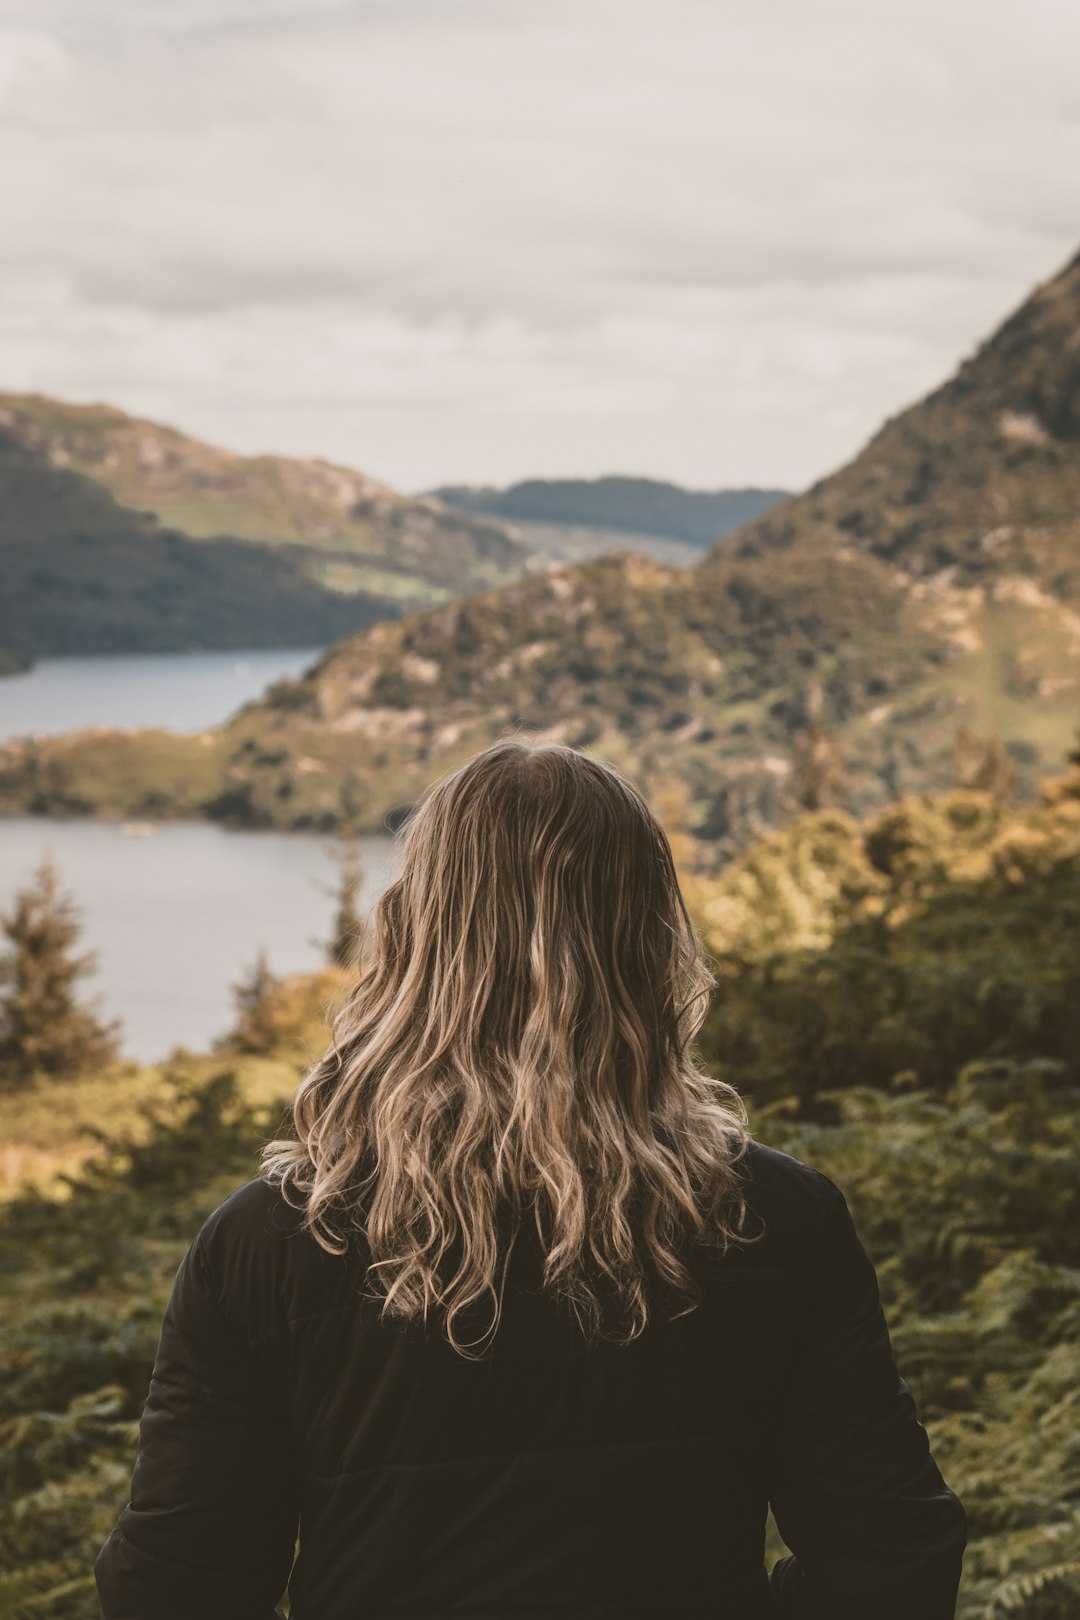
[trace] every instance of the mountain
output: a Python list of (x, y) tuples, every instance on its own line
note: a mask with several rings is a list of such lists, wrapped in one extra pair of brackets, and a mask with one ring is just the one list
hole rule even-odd
[(236, 455), (103, 404), (76, 405), (35, 394), (0, 394), (0, 568), (17, 639), (0, 642), (22, 653), (131, 650), (182, 645), (272, 645), (286, 639), (325, 640), (404, 609), (426, 606), (520, 575), (531, 566), (531, 555), (498, 523), (454, 511), (432, 499), (410, 499), (353, 470), (324, 461)]
[(400, 612), (398, 602), (369, 593), (343, 594), (312, 578), (307, 554), (298, 545), (264, 546), (225, 537), (205, 544), (158, 525), (152, 516), (118, 504), (102, 484), (52, 463), (42, 452), (29, 449), (0, 427), (0, 660), (9, 670), (26, 666), (37, 656), (108, 652), (311, 644), (326, 641)]
[(658, 559), (689, 565), (696, 561), (698, 551), (784, 499), (787, 491), (754, 488), (698, 491), (654, 479), (612, 476), (589, 480), (532, 479), (504, 487), (445, 486), (430, 492), (445, 504), (471, 513), (508, 522), (529, 543), (544, 551), (553, 560), (581, 560), (614, 548), (645, 550)]
[(342, 821), (373, 830), (414, 799), (423, 784), (507, 729), (534, 727), (621, 760), (648, 788), (678, 787), (688, 828), (722, 853), (823, 796), (861, 815), (902, 793), (994, 777), (999, 791), (1027, 795), (1068, 750), (1080, 712), (1080, 432), (1080, 258), (1030, 298), (945, 386), (888, 423), (851, 464), (724, 539), (691, 571), (621, 552), (525, 579), (345, 638), (297, 680), (283, 682), (216, 731), (163, 744), (160, 734), (78, 734), (52, 742), (10, 745), (0, 753), (0, 807), (130, 814), (204, 814), (256, 825), (328, 827)]
[(747, 557), (816, 541), (855, 548), (901, 571), (908, 579), (982, 589), (1008, 576), (1019, 576), (1062, 602), (1080, 603), (1080, 254), (1062, 272), (1040, 288), (942, 386), (921, 402), (889, 420), (850, 464), (742, 529), (735, 546), (713, 549), (718, 565), (733, 553)]

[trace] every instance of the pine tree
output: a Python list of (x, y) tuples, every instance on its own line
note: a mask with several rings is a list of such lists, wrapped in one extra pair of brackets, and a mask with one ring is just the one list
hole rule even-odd
[(1011, 804), (1016, 792), (1016, 767), (1004, 743), (998, 737), (980, 738), (964, 727), (957, 733), (953, 747), (953, 754), (961, 786), (986, 792), (999, 804), (1006, 806)]
[(263, 1053), (272, 1049), (277, 1039), (278, 1032), (274, 1016), (275, 994), (282, 980), (270, 969), (266, 950), (261, 946), (251, 967), (232, 987), (236, 1012), (236, 1022), (232, 1030), (218, 1043), (220, 1047), (254, 1053)]
[(836, 801), (844, 781), (843, 763), (838, 746), (828, 734), (821, 719), (815, 716), (795, 739), (791, 785), (796, 802), (801, 809), (811, 811), (822, 809)]
[(894, 732), (890, 729), (885, 733), (883, 748), (883, 761), (881, 771), (881, 778), (888, 800), (893, 803), (902, 797), (900, 752)]
[(18, 893), (10, 910), (0, 914), (0, 927), (10, 946), (0, 960), (0, 1089), (17, 1090), (51, 1078), (82, 1077), (117, 1059), (120, 1047), (120, 1021), (101, 1018), (99, 998), (80, 1003), (76, 993), (76, 981), (95, 969), (97, 952), (74, 953), (82, 928), (81, 913), (74, 901), (60, 891), (58, 870), (50, 856), (44, 857), (29, 885)]
[(330, 940), (316, 942), (325, 950), (329, 964), (347, 969), (356, 965), (363, 926), (360, 899), (363, 887), (363, 864), (355, 836), (344, 831), (338, 841), (336, 855), (339, 865), (339, 877), (336, 886), (318, 885), (335, 899), (336, 905)]

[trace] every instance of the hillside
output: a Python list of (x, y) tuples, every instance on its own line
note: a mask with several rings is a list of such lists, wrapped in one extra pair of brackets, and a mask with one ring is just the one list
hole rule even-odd
[(786, 491), (754, 488), (700, 491), (649, 478), (613, 476), (592, 479), (528, 479), (503, 488), (484, 486), (443, 486), (430, 493), (452, 507), (513, 524), (527, 542), (544, 548), (554, 561), (582, 560), (610, 549), (647, 549), (655, 558), (689, 565), (696, 560), (696, 552), (784, 499)]
[(957, 740), (998, 737), (1021, 796), (1063, 760), (1080, 717), (1080, 578), (1074, 566), (1080, 538), (1080, 264), (1076, 260), (1031, 298), (945, 387), (888, 424), (849, 466), (724, 540), (691, 572), (620, 553), (527, 579), (349, 637), (297, 681), (284, 683), (204, 739), (176, 739), (174, 779), (199, 758), (199, 786), (161, 795), (161, 742), (93, 733), (0, 751), (0, 807), (122, 814), (210, 814), (257, 825), (329, 826), (342, 819), (373, 830), (432, 778), (511, 726), (538, 728), (620, 759), (646, 784), (683, 783), (689, 824), (704, 839), (727, 851), (791, 815), (804, 795), (798, 751), (816, 726), (837, 760), (830, 793), (841, 806), (862, 815), (902, 792), (949, 786), (958, 778)]
[(713, 559), (721, 568), (733, 550), (743, 558), (816, 541), (853, 547), (934, 586), (974, 587), (992, 592), (1004, 576), (1020, 576), (1061, 602), (1080, 607), (1080, 253), (1061, 272), (1037, 290), (945, 384), (916, 405), (889, 420), (850, 464), (742, 529), (734, 546), (715, 547)]
[[(895, 579), (873, 561), (820, 552), (762, 582), (751, 571), (704, 592), (695, 574), (624, 553), (553, 571), (340, 641), (298, 680), (281, 682), (219, 729), (193, 737), (99, 730), (0, 746), (0, 809), (87, 814), (205, 814), (246, 825), (328, 829), (343, 820), (378, 831), (387, 813), (411, 802), (429, 779), (509, 728), (527, 725), (620, 760), (643, 781), (688, 783), (696, 829), (709, 840), (740, 839), (789, 814), (790, 741), (809, 671), (818, 670), (849, 695), (856, 714), (913, 685), (943, 650)], [(853, 790), (870, 804), (879, 793), (879, 759), (869, 752), (861, 773), (852, 768)]]
[(400, 612), (398, 602), (367, 591), (346, 595), (313, 579), (307, 554), (296, 544), (271, 548), (224, 537), (206, 545), (157, 524), (153, 517), (118, 504), (104, 487), (88, 477), (56, 465), (0, 427), (0, 664), (11, 668), (48, 655), (310, 644), (326, 641)]
[[(42, 497), (10, 482), (15, 454), (24, 453), (29, 465), (78, 476), (64, 508), (72, 523), (58, 532), (57, 511), (50, 512), (45, 523), (53, 542), (82, 531), (84, 510), (103, 507), (91, 484), (112, 498), (112, 523), (119, 505), (134, 519), (152, 517), (160, 528), (194, 540), (244, 542), (277, 549), (289, 558), (289, 571), (323, 591), (420, 608), (519, 575), (529, 567), (529, 554), (500, 524), (454, 511), (431, 498), (409, 499), (360, 472), (325, 461), (273, 456), (243, 456), (198, 441), (167, 426), (135, 417), (107, 404), (71, 404), (39, 394), (0, 393), (0, 428), (9, 447), (0, 485), (6, 535), (27, 545), (42, 540)], [(355, 614), (348, 619), (351, 626), (368, 621)]]

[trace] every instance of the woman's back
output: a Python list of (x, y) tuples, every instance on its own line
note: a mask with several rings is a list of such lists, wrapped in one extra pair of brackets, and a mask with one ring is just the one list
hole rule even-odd
[[(483, 1359), (462, 1358), (440, 1333), (386, 1319), (362, 1293), (365, 1254), (328, 1255), (274, 1185), (252, 1181), (211, 1216), (182, 1266), (165, 1324), (129, 1506), (97, 1563), (106, 1620), (267, 1620), (288, 1579), (297, 1526), (301, 1547), (290, 1587), (293, 1620), (530, 1616), (530, 1620), (705, 1620), (807, 1615), (840, 1620), (950, 1620), (964, 1545), (964, 1511), (942, 1481), (891, 1353), (874, 1277), (838, 1190), (812, 1169), (753, 1142), (742, 1172), (756, 1241), (697, 1256), (701, 1306), (671, 1320), (659, 1311), (630, 1343), (586, 1342), (571, 1314), (541, 1290), (540, 1252), (531, 1222), (523, 1221), (511, 1258), (499, 1327)], [(764, 1530), (768, 1503), (796, 1557), (765, 1573)]]
[[(838, 1190), (814, 1171), (750, 1142), (742, 1100), (696, 1065), (691, 1045), (715, 983), (682, 894), (669, 841), (642, 794), (617, 770), (567, 747), (507, 739), (429, 790), (408, 825), (402, 871), (375, 906), (375, 938), (327, 1051), (304, 1076), (293, 1105), (294, 1136), (266, 1147), (263, 1174), (211, 1217), (178, 1273), (143, 1424), (131, 1502), (97, 1565), (106, 1620), (267, 1620), (288, 1581), (295, 1620), (379, 1620), (382, 1616), (759, 1620), (769, 1612), (834, 1620), (950, 1620), (964, 1539), (963, 1509), (943, 1484), (892, 1358), (873, 1273)], [(763, 1540), (768, 1503), (796, 1556), (766, 1577)]]

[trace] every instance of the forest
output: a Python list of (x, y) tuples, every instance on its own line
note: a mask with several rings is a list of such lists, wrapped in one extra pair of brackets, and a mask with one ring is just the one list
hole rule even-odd
[[(1020, 810), (999, 793), (970, 788), (902, 799), (862, 822), (828, 807), (807, 812), (714, 873), (696, 868), (693, 841), (662, 808), (718, 988), (697, 1045), (705, 1068), (744, 1093), (755, 1135), (823, 1170), (844, 1189), (877, 1272), (895, 1347), (945, 1476), (968, 1508), (970, 1536), (958, 1620), (1072, 1620), (1080, 1611), (1080, 975), (1075, 942), (1080, 910), (1080, 763), (1075, 761)], [(18, 1013), (16, 954), (34, 932), (27, 911), (8, 917), (0, 1049), (0, 1120), (18, 1105), (46, 1138), (89, 1087), (100, 1118), (74, 1156), (51, 1165), (46, 1151), (0, 1213), (0, 1613), (8, 1620), (93, 1620), (93, 1559), (125, 1498), (160, 1317), (175, 1269), (198, 1225), (230, 1189), (256, 1172), (258, 1145), (277, 1132), (296, 1078), (326, 1040), (326, 1018), (349, 982), (346, 950), (323, 973), (279, 983), (261, 964), (238, 989), (236, 1027), (210, 1054), (181, 1050), (152, 1076), (100, 1053), (101, 1072), (20, 1092), (11, 1060)], [(59, 944), (74, 944), (69, 917)]]

